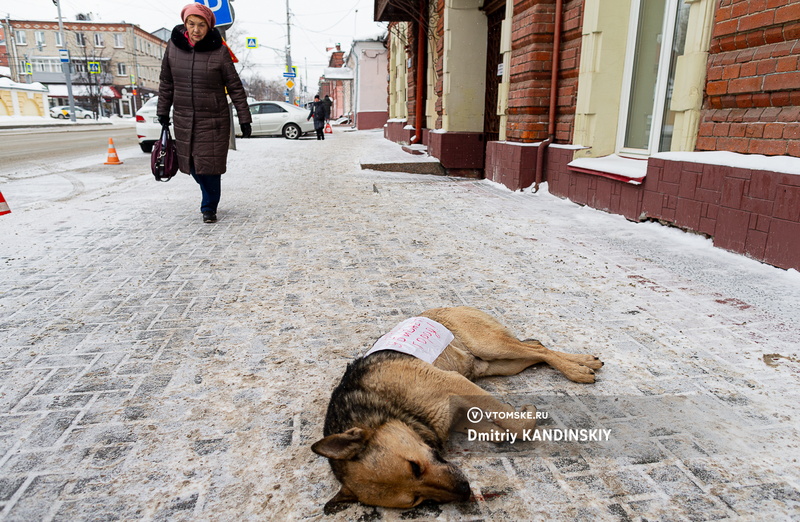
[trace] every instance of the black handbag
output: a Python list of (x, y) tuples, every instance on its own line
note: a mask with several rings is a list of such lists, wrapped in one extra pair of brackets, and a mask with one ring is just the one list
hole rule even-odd
[(154, 145), (151, 154), (151, 169), (156, 181), (169, 181), (178, 172), (178, 159), (177, 150), (175, 142), (172, 138), (168, 127), (164, 126), (160, 138)]

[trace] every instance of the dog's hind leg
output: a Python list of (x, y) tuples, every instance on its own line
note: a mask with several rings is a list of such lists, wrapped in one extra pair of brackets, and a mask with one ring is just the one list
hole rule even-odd
[[(515, 340), (509, 345), (517, 345), (513, 349), (516, 357), (508, 359), (495, 359), (489, 360), (487, 365), (481, 376), (512, 375), (518, 373), (532, 365), (540, 363), (545, 363), (559, 371), (570, 380), (581, 383), (595, 383), (595, 370), (600, 368), (604, 364), (596, 357), (591, 355), (575, 354), (569, 354), (548, 349), (536, 341), (519, 341)], [(486, 353), (481, 350), (477, 350), (484, 355), (475, 355), (482, 358), (486, 356), (491, 357), (491, 353)]]
[(567, 354), (550, 350), (537, 341), (520, 341), (509, 329), (485, 312), (469, 307), (429, 309), (423, 315), (441, 323), (451, 330), (470, 354), (487, 364), (475, 365), (476, 369), (482, 366), (474, 377), (498, 375), (513, 375), (532, 365), (543, 362), (558, 370), (569, 379), (581, 383), (595, 383), (594, 370), (602, 367), (602, 361), (591, 355), (579, 355)]
[[(594, 370), (600, 369), (603, 365), (603, 362), (596, 356), (588, 354), (575, 354), (555, 351), (547, 349), (552, 353), (557, 354), (558, 356), (569, 360), (586, 366)], [(528, 339), (530, 340), (521, 341), (526, 345), (535, 347), (540, 346), (544, 347), (538, 340)]]

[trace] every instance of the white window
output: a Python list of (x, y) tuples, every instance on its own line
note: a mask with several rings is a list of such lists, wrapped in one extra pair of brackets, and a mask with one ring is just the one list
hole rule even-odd
[(681, 0), (633, 0), (626, 61), (617, 150), (623, 153), (648, 155), (657, 152), (670, 150), (675, 114), (669, 110), (673, 87), (676, 61), (683, 53), (690, 5)]
[(86, 73), (87, 69), (86, 62), (85, 62), (75, 61), (77, 62), (73, 62), (76, 74), (77, 73)]
[(42, 47), (46, 45), (45, 36), (45, 32), (43, 31), (35, 31), (34, 34), (37, 47)]
[(127, 74), (127, 68), (125, 63), (119, 62), (117, 64), (117, 75), (122, 76), (126, 76)]
[(14, 33), (15, 43), (18, 45), (27, 45), (27, 39), (26, 32), (22, 30), (15, 30)]
[(32, 61), (32, 66), (34, 71), (39, 72), (61, 72), (61, 63), (59, 58), (34, 58)]
[(56, 32), (54, 33), (55, 37), (55, 41), (56, 47), (63, 47), (63, 41), (62, 36), (60, 32)]
[(115, 33), (113, 36), (114, 40), (114, 47), (120, 48), (124, 47), (124, 35), (119, 33)]
[(81, 47), (85, 47), (86, 46), (86, 42), (85, 35), (82, 33), (75, 33), (76, 42), (77, 46)]
[(95, 47), (104, 47), (104, 35), (101, 33), (95, 33), (94, 36), (94, 43)]

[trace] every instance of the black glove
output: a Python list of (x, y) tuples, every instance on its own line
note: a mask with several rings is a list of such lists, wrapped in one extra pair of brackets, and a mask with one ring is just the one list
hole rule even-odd
[(170, 124), (170, 119), (169, 115), (158, 115), (157, 117), (159, 122), (162, 126), (163, 127), (168, 127)]
[(251, 136), (252, 132), (252, 127), (250, 123), (242, 123), (240, 125), (242, 136), (242, 138), (248, 138)]

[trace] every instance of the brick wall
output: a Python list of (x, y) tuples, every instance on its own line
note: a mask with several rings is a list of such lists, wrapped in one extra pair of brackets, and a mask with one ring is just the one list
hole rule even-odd
[[(555, 21), (555, 2), (551, 0), (517, 0), (514, 5), (514, 15), (512, 23), (512, 53), (510, 67), (510, 81), (507, 136), (508, 141), (539, 141), (547, 139), (551, 68), (553, 47), (552, 43)], [(556, 141), (570, 142), (573, 130), (574, 110), (576, 104), (580, 55), (583, 0), (573, 0), (564, 2), (563, 29), (557, 102)]]
[(551, 147), (548, 151), (547, 181), (550, 193), (580, 204), (622, 215), (631, 220), (654, 219), (711, 237), (714, 245), (786, 269), (800, 269), (800, 214), (800, 175), (735, 167), (652, 158), (648, 160), (647, 176), (641, 185), (634, 185), (571, 170), (566, 166), (572, 158), (572, 150)]
[(720, 0), (717, 9), (708, 65), (708, 80), (703, 113), (697, 143), (697, 150), (726, 150), (743, 153), (800, 156), (800, 0)]

